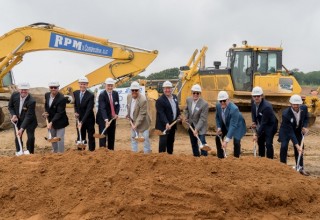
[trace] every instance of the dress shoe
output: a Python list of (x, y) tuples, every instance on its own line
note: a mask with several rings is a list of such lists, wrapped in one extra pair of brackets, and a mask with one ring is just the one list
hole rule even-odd
[(304, 170), (305, 169), (300, 169), (299, 173), (300, 171), (300, 175), (301, 174), (305, 176), (310, 176), (310, 173)]

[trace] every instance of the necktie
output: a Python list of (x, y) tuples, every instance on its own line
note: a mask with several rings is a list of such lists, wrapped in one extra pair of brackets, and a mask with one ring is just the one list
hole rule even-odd
[(222, 109), (222, 118), (225, 125), (225, 109)]
[(82, 102), (83, 94), (83, 92), (80, 92), (80, 104)]
[(113, 93), (109, 93), (109, 100), (111, 111), (112, 117), (116, 116), (115, 115), (115, 111), (113, 103), (112, 94)]

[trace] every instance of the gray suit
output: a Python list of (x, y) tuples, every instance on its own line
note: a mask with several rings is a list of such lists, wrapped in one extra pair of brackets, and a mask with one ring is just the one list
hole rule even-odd
[[(206, 144), (205, 136), (208, 126), (208, 113), (209, 109), (208, 104), (206, 101), (201, 98), (198, 99), (197, 104), (196, 102), (193, 112), (192, 109), (193, 98), (191, 97), (190, 97), (186, 99), (187, 106), (185, 110), (185, 114), (186, 118), (192, 127), (196, 129), (198, 132), (199, 139), (201, 140), (202, 144)], [(199, 155), (207, 156), (207, 152), (203, 150), (199, 151), (198, 139), (195, 137), (191, 129), (188, 130), (188, 131), (191, 143), (193, 154), (195, 156), (201, 156)]]
[(209, 109), (208, 104), (206, 101), (201, 98), (200, 97), (197, 103), (192, 114), (192, 105), (193, 99), (194, 98), (190, 97), (186, 99), (187, 105), (187, 106), (185, 110), (185, 115), (191, 125), (192, 123), (197, 131), (198, 129), (198, 133), (201, 135), (206, 134), (208, 126), (208, 121), (207, 123), (208, 117), (208, 113)]

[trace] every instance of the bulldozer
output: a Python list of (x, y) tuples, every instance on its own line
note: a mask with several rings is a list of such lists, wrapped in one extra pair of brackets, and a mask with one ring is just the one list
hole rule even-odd
[[(209, 102), (211, 112), (215, 111), (215, 107), (217, 100), (217, 95), (219, 91), (223, 90), (227, 91), (231, 99), (239, 108), (244, 114), (247, 126), (251, 126), (251, 115), (248, 113), (251, 112), (251, 92), (254, 86), (258, 86), (262, 87), (266, 98), (273, 106), (279, 121), (281, 121), (282, 110), (289, 106), (289, 99), (292, 94), (300, 94), (302, 90), (300, 85), (292, 74), (282, 63), (282, 53), (283, 49), (280, 47), (271, 47), (250, 45), (244, 40), (240, 46), (233, 44), (231, 48), (226, 52), (227, 62), (227, 67), (221, 68), (221, 62), (215, 61), (213, 67), (205, 67), (205, 54), (209, 47), (204, 46), (199, 54), (197, 50), (193, 53), (186, 66), (180, 67), (180, 74), (178, 83), (175, 92), (179, 97), (181, 110), (185, 108), (186, 99), (190, 94), (191, 87), (195, 84), (200, 84), (202, 88), (202, 97)], [(317, 114), (319, 114), (320, 105), (319, 98), (314, 97), (303, 97), (305, 103), (308, 107), (309, 115), (309, 124), (312, 125), (315, 121)], [(209, 129), (215, 127), (213, 116), (209, 120)]]
[[(122, 44), (112, 42), (107, 39), (88, 35), (68, 30), (49, 23), (40, 22), (15, 29), (5, 34), (0, 37), (0, 129), (6, 129), (10, 127), (10, 117), (7, 106), (11, 93), (16, 89), (12, 72), (13, 67), (21, 62), (25, 54), (33, 52), (47, 50), (62, 51), (112, 59), (112, 61), (86, 75), (90, 83), (90, 87), (103, 83), (107, 77), (113, 78), (117, 81), (117, 85), (123, 83), (142, 72), (154, 61), (158, 54), (158, 50), (148, 50)], [(44, 95), (43, 92), (39, 94), (32, 94), (37, 100), (36, 112), (39, 124), (44, 126), (45, 122), (41, 115), (44, 111)], [(78, 82), (74, 81), (59, 90), (72, 102), (72, 91), (78, 88)]]

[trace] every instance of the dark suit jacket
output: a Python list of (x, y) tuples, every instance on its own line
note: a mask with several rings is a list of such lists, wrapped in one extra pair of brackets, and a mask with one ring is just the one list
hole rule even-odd
[(296, 134), (301, 133), (302, 127), (307, 127), (308, 125), (308, 111), (306, 106), (301, 104), (300, 108), (301, 112), (299, 124), (298, 128), (297, 126), (297, 122), (295, 117), (292, 111), (291, 107), (288, 108), (283, 111), (282, 116), (282, 120), (279, 133), (279, 141), (281, 142), (286, 140), (290, 140), (292, 141), (294, 145), (299, 144), (297, 139)]
[[(226, 137), (230, 139), (234, 138), (239, 140), (245, 135), (246, 131), (246, 126), (245, 121), (237, 106), (234, 103), (230, 102), (229, 103), (225, 111), (225, 119), (227, 132)], [(217, 128), (222, 128), (223, 123), (222, 114), (222, 109), (220, 104), (219, 101), (216, 105), (216, 120)]]
[[(107, 119), (110, 121), (112, 118), (109, 96), (106, 90), (105, 90), (100, 93), (98, 103), (99, 104), (98, 109), (96, 120), (97, 123), (105, 123), (106, 118)], [(117, 91), (112, 91), (112, 96), (115, 112), (118, 116), (120, 110), (119, 95)]]
[(257, 131), (257, 136), (261, 136), (263, 132), (267, 133), (268, 134), (273, 135), (276, 133), (278, 125), (278, 121), (273, 111), (272, 105), (266, 100), (264, 99), (263, 98), (258, 108), (258, 114), (256, 114), (256, 106), (252, 100), (252, 104), (251, 107), (252, 115), (252, 121), (260, 125), (259, 129)]
[(87, 90), (84, 94), (81, 103), (80, 102), (80, 90), (75, 90), (74, 93), (75, 100), (74, 105), (75, 112), (79, 114), (79, 121), (83, 124), (93, 123), (94, 125), (95, 120), (94, 111), (93, 113), (94, 103), (94, 94)]
[(48, 120), (50, 122), (52, 122), (52, 125), (54, 129), (60, 129), (65, 127), (69, 125), (68, 118), (66, 112), (66, 104), (67, 102), (64, 96), (60, 93), (57, 94), (52, 103), (50, 107), (49, 108), (50, 92), (49, 92), (45, 94), (45, 111), (49, 113)]
[(26, 129), (27, 128), (33, 128), (37, 127), (37, 120), (36, 116), (35, 111), (36, 102), (33, 97), (29, 94), (26, 98), (23, 105), (20, 116), (19, 114), (20, 98), (20, 93), (18, 92), (14, 92), (16, 93), (13, 93), (9, 101), (9, 105), (8, 108), (11, 115), (16, 115), (18, 118), (18, 124), (20, 124), (20, 128)]
[[(167, 97), (164, 94), (158, 98), (156, 102), (156, 112), (157, 110), (156, 117), (156, 123), (155, 128), (161, 130), (161, 131), (165, 130), (166, 125), (167, 123), (171, 124), (173, 121), (177, 119), (180, 114), (180, 112), (178, 104), (178, 100), (176, 95), (173, 95), (173, 100), (175, 101), (177, 110), (176, 115), (177, 118), (173, 118), (173, 113), (171, 105)], [(176, 129), (176, 123), (172, 128), (172, 129)]]

